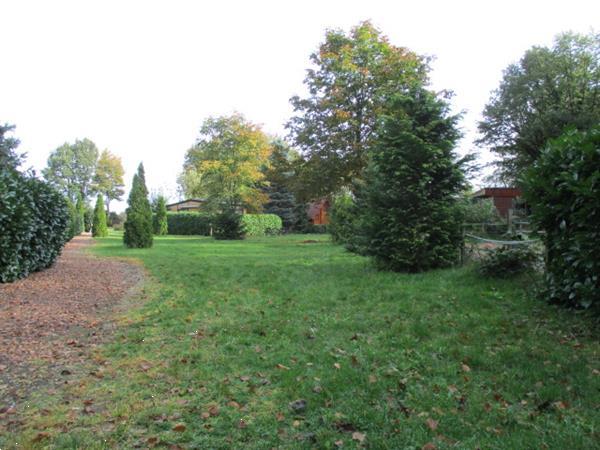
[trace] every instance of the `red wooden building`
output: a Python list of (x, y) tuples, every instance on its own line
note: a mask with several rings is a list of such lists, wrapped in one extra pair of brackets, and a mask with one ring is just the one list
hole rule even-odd
[(309, 204), (308, 209), (308, 215), (311, 221), (315, 225), (324, 225), (329, 224), (328, 210), (330, 206), (330, 202), (326, 198)]
[(484, 188), (474, 193), (472, 197), (476, 199), (481, 198), (491, 198), (494, 205), (502, 217), (508, 218), (509, 210), (515, 209), (517, 198), (522, 196), (522, 192), (520, 188), (508, 187), (504, 188), (496, 187)]

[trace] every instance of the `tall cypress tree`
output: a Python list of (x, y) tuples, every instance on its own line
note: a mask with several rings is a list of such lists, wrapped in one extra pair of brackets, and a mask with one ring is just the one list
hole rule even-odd
[(157, 199), (154, 208), (154, 234), (159, 235), (166, 235), (168, 232), (167, 211), (166, 204), (166, 200), (164, 196), (160, 195)]
[(92, 235), (95, 237), (107, 237), (108, 233), (105, 208), (102, 194), (98, 194), (97, 199), (95, 206), (94, 212), (94, 216), (92, 228)]
[(141, 162), (135, 175), (134, 175), (131, 189), (128, 200), (128, 207), (126, 211), (127, 218), (124, 227), (124, 242), (127, 247), (132, 248), (148, 248), (152, 246), (153, 242), (153, 230), (152, 209), (148, 197), (148, 191), (145, 182), (145, 175), (143, 165)]

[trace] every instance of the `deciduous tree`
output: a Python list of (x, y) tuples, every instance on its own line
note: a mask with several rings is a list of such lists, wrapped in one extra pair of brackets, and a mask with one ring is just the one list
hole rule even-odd
[(479, 143), (488, 146), (499, 158), (497, 175), (500, 180), (509, 183), (514, 183), (522, 172), (535, 161), (548, 141), (559, 136), (569, 127), (585, 130), (600, 122), (600, 35), (592, 33), (586, 36), (570, 33), (558, 35), (552, 47), (534, 47), (528, 50), (518, 63), (509, 65), (505, 71), (499, 87), (493, 93), (483, 112), (483, 120), (478, 124), (481, 135)]
[(90, 140), (86, 138), (82, 140), (76, 140), (74, 144), (66, 143), (52, 152), (49, 157), (47, 162), (47, 166), (42, 172), (46, 180), (56, 187), (75, 204), (77, 196), (78, 191), (86, 202), (93, 190), (92, 184), (98, 157), (98, 150), (95, 144)]
[(427, 60), (405, 48), (392, 45), (383, 34), (368, 22), (363, 22), (347, 34), (339, 30), (327, 30), (325, 42), (309, 57), (313, 67), (308, 70), (304, 81), (309, 93), (306, 97), (293, 96), (291, 101), (295, 114), (287, 124), (293, 143), (302, 151), (304, 158), (298, 168), (301, 181), (297, 194), (305, 200), (327, 196), (351, 185), (353, 179), (361, 176), (367, 161), (368, 148), (373, 144), (374, 131), (379, 116), (384, 113), (388, 98), (391, 93), (404, 92), (414, 84), (420, 85), (427, 82)]
[(271, 150), (269, 139), (258, 126), (248, 121), (240, 114), (206, 119), (201, 127), (200, 136), (195, 145), (187, 151), (183, 171), (179, 179), (180, 186), (186, 196), (206, 198), (208, 208), (216, 211), (237, 209), (242, 206), (252, 211), (261, 211), (267, 197), (262, 189), (265, 177), (264, 172)]
[(113, 154), (105, 149), (101, 154), (98, 160), (94, 178), (94, 190), (104, 195), (105, 199), (107, 214), (110, 214), (110, 202), (113, 200), (121, 200), (124, 193), (124, 180), (123, 182), (124, 171), (121, 158)]

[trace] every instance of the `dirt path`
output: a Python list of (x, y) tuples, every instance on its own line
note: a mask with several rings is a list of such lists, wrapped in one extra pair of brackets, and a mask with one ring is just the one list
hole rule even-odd
[(119, 260), (97, 258), (82, 250), (94, 243), (90, 235), (81, 235), (69, 242), (55, 265), (50, 268), (13, 283), (0, 284), (0, 417), (14, 411), (29, 394), (43, 387), (51, 387), (65, 382), (72, 373), (71, 367), (86, 361), (92, 349), (108, 337), (112, 328), (109, 315), (114, 309), (143, 278), (143, 271), (141, 267)]

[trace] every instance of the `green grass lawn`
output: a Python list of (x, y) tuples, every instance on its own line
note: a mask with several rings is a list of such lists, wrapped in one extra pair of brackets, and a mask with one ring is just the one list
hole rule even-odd
[[(570, 449), (598, 448), (600, 417), (599, 344), (588, 318), (541, 303), (525, 294), (521, 282), (481, 280), (471, 267), (416, 275), (376, 272), (366, 259), (346, 252), (323, 236), (286, 236), (223, 242), (208, 238), (172, 237), (156, 238), (154, 249), (130, 250), (123, 248), (120, 235), (112, 234), (92, 250), (99, 256), (138, 258), (151, 275), (143, 292), (144, 303), (125, 312), (112, 343), (100, 350), (96, 357), (99, 369), (56, 395), (35, 397), (27, 413), (29, 428), (17, 435), (0, 437), (0, 449), (14, 445), (59, 448), (282, 448), (421, 448), (430, 442), (435, 448)], [(305, 399), (305, 408), (291, 409), (290, 402)], [(317, 239), (319, 243), (302, 243), (307, 239)]]

